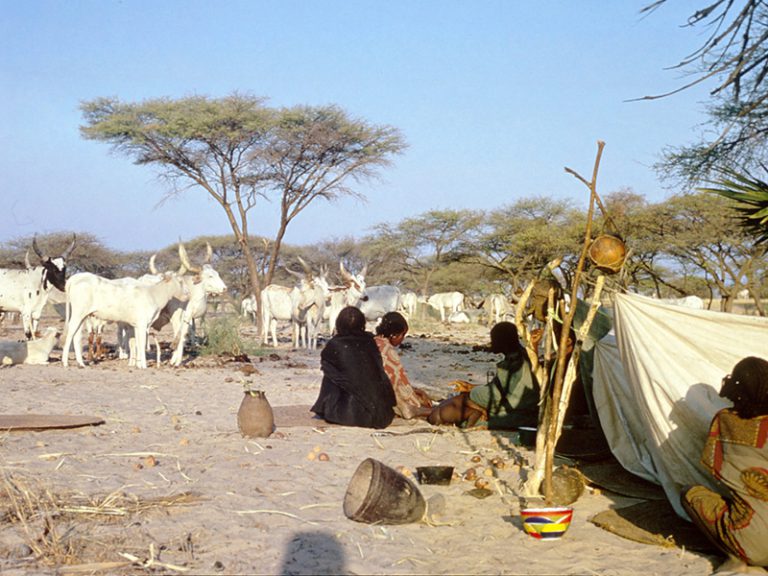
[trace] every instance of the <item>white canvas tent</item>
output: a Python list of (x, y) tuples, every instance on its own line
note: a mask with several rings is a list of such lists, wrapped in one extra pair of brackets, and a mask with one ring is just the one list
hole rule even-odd
[(711, 419), (717, 411), (730, 403), (718, 396), (722, 379), (740, 359), (750, 355), (768, 359), (768, 319), (686, 308), (635, 295), (616, 295), (614, 306), (614, 333), (603, 338), (595, 346), (593, 394), (598, 415), (612, 452), (624, 468), (641, 477), (661, 485), (678, 514), (685, 517), (679, 502), (681, 487), (700, 483), (717, 490), (715, 482), (699, 462)]

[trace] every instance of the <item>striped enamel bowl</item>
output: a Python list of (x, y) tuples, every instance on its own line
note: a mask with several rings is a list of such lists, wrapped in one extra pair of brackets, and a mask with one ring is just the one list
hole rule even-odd
[(520, 511), (523, 522), (523, 527), (526, 533), (537, 539), (546, 540), (553, 540), (558, 539), (564, 535), (570, 525), (573, 513), (573, 509), (569, 507), (544, 507), (542, 508), (527, 508)]

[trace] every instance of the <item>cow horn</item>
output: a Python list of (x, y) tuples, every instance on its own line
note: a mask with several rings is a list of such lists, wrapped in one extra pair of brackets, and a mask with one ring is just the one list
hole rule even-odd
[(296, 256), (298, 260), (305, 272), (305, 274), (308, 280), (311, 280), (313, 275), (311, 269), (307, 263), (299, 256)]
[(366, 264), (363, 268), (361, 272), (360, 271), (360, 275), (363, 279), (366, 276), (368, 264)]
[(296, 277), (302, 280), (305, 279), (305, 275), (299, 272), (292, 270), (286, 266), (282, 266), (287, 272)]
[(29, 259), (29, 251), (28, 248), (25, 254), (25, 267), (27, 270), (31, 270), (32, 268), (32, 266)]
[(151, 274), (157, 275), (159, 272), (156, 267), (155, 262), (156, 258), (156, 254), (153, 254), (150, 258), (149, 263), (149, 267)]
[(188, 271), (196, 273), (200, 272), (200, 268), (193, 267), (189, 261), (187, 253), (182, 243), (179, 243), (179, 255), (181, 263), (181, 267), (179, 273), (183, 274), (184, 271)]
[(343, 264), (343, 261), (340, 261), (340, 273), (343, 279), (348, 282), (351, 282), (352, 280), (350, 273), (346, 270)]
[(76, 243), (76, 236), (73, 232), (73, 238), (71, 243), (69, 247), (65, 251), (62, 255), (62, 259), (67, 260), (70, 256), (75, 247)]
[(33, 249), (38, 257), (39, 257), (41, 261), (46, 261), (47, 257), (43, 255), (38, 246), (36, 240), (36, 234), (33, 238), (32, 245)]
[(207, 241), (206, 257), (204, 261), (204, 264), (210, 264), (212, 260), (213, 252), (212, 245), (208, 242)]

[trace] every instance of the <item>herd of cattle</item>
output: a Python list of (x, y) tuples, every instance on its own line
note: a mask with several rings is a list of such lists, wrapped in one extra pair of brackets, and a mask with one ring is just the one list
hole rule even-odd
[[(317, 274), (299, 257), (300, 263), (304, 269), (303, 273), (287, 270), (298, 279), (297, 284), (292, 288), (271, 284), (261, 291), (262, 341), (267, 342), (271, 337), (272, 345), (277, 346), (276, 326), (279, 321), (290, 322), (292, 327), (292, 346), (312, 349), (316, 347), (318, 332), (332, 333), (340, 310), (346, 306), (359, 307), (368, 322), (376, 322), (388, 312), (400, 311), (413, 318), (418, 306), (423, 304), (437, 311), (442, 322), (464, 323), (475, 321), (482, 312), (476, 308), (467, 309), (464, 294), (456, 291), (435, 294), (426, 299), (422, 299), (412, 292), (403, 292), (395, 285), (379, 285), (367, 286), (365, 281), (366, 267), (357, 275), (347, 271), (341, 261), (339, 269), (342, 285), (330, 286), (328, 279), (328, 270), (323, 266)], [(488, 316), (493, 322), (497, 322), (512, 312), (512, 307), (503, 295), (497, 294), (490, 297), (483, 303)], [(251, 317), (255, 323), (257, 319), (256, 295), (252, 295), (242, 300), (241, 313), (244, 317)]]
[[(84, 332), (99, 339), (107, 323), (116, 323), (119, 357), (140, 368), (147, 368), (148, 335), (170, 324), (174, 334), (174, 350), (169, 364), (176, 366), (181, 365), (185, 342), (193, 332), (195, 323), (205, 316), (209, 297), (222, 295), (228, 288), (211, 265), (212, 250), (209, 244), (205, 261), (197, 266), (191, 264), (183, 244), (178, 245), (180, 268), (175, 271), (157, 271), (154, 255), (149, 262), (150, 273), (137, 278), (107, 279), (91, 273), (77, 273), (66, 279), (66, 261), (75, 246), (75, 237), (62, 255), (53, 258), (41, 252), (34, 238), (31, 246), (41, 262), (38, 266), (31, 266), (28, 252), (25, 269), (0, 269), (0, 313), (15, 312), (20, 314), (27, 343), (0, 343), (0, 360), (16, 364), (22, 356), (47, 357), (54, 344), (49, 329), (42, 340), (36, 337), (43, 308), (49, 300), (65, 321), (65, 336), (62, 355), (62, 365), (68, 366), (70, 348), (74, 348), (76, 363), (84, 367), (82, 339)], [(437, 293), (425, 300), (410, 292), (404, 293), (395, 285), (365, 286), (366, 268), (357, 274), (350, 273), (340, 262), (341, 285), (330, 285), (327, 268), (323, 267), (316, 273), (299, 257), (303, 272), (286, 269), (298, 279), (295, 286), (287, 287), (271, 284), (261, 291), (262, 330), (261, 341), (266, 343), (271, 336), (272, 345), (277, 346), (277, 322), (290, 322), (292, 329), (292, 346), (315, 349), (319, 333), (332, 333), (339, 311), (346, 306), (358, 306), (369, 321), (376, 321), (388, 312), (399, 310), (412, 317), (421, 303), (437, 310), (442, 322), (468, 322), (476, 319), (478, 310), (465, 308), (465, 296), (459, 292)], [(497, 322), (512, 310), (507, 299), (499, 294), (486, 299), (485, 310), (491, 320)], [(242, 300), (241, 313), (256, 320), (256, 303), (254, 295)]]

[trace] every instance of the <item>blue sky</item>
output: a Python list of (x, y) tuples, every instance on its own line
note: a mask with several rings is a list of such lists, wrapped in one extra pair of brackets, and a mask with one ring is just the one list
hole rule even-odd
[[(200, 190), (188, 190), (181, 197), (159, 204), (167, 191), (152, 168), (135, 166), (126, 158), (112, 153), (106, 144), (81, 139), (79, 102), (111, 95), (125, 101), (196, 95), (220, 97), (236, 91), (267, 97), (271, 106), (338, 104), (356, 118), (399, 127), (410, 147), (375, 181), (356, 188), (368, 201), (349, 199), (310, 206), (291, 226), (286, 241), (299, 244), (366, 234), (375, 223), (397, 221), (433, 209), (493, 209), (530, 195), (568, 198), (584, 206), (589, 195), (584, 185), (563, 170), (567, 166), (590, 178), (598, 139), (606, 141), (597, 188), (603, 194), (627, 187), (656, 202), (669, 196), (651, 167), (664, 147), (684, 145), (696, 140), (704, 120), (704, 87), (657, 101), (627, 102), (633, 98), (675, 89), (685, 80), (679, 71), (668, 69), (699, 46), (703, 32), (681, 27), (698, 3), (672, 1), (648, 18), (638, 12), (649, 1), (385, 0), (72, 0), (0, 0), (0, 111), (0, 190), (4, 207), (0, 214), (0, 243), (25, 235), (71, 229), (91, 232), (114, 250), (152, 250), (201, 235), (231, 233), (222, 210)], [(251, 232), (271, 236), (275, 229), (275, 208), (265, 203), (252, 221)]]

